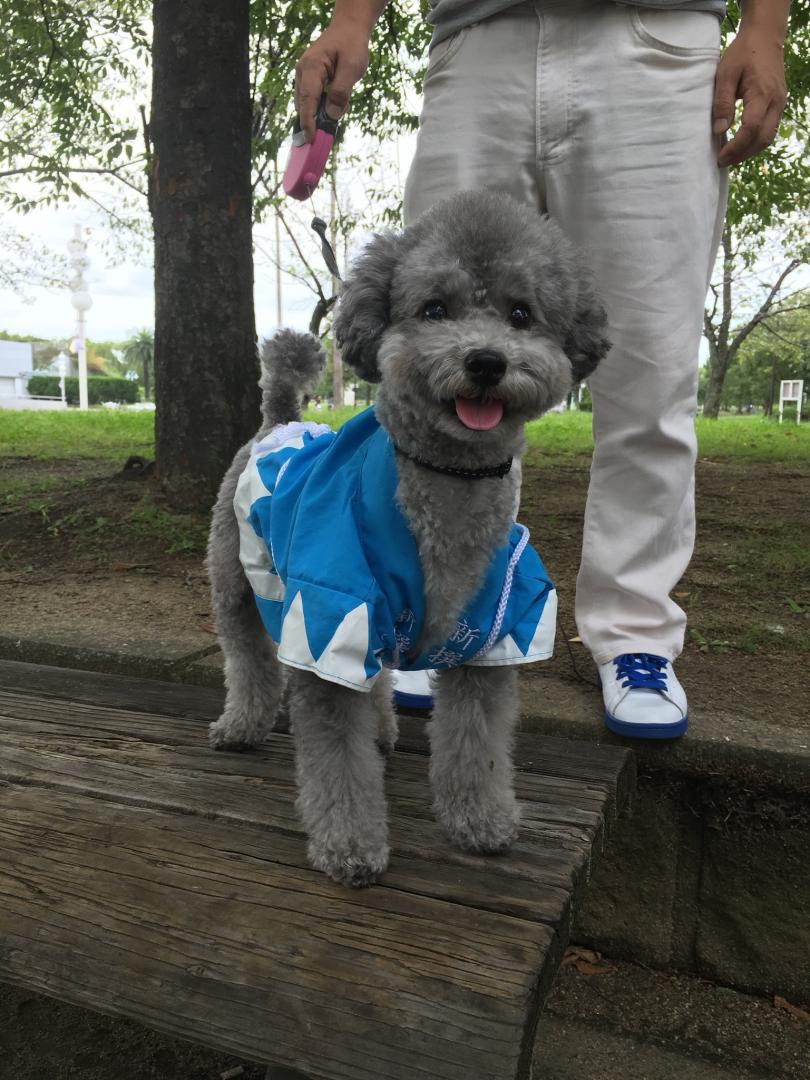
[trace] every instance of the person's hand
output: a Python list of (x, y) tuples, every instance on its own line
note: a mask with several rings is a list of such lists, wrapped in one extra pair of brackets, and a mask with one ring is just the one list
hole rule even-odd
[(320, 98), (326, 84), (326, 111), (331, 119), (338, 120), (345, 112), (352, 89), (367, 70), (369, 59), (369, 30), (362, 22), (344, 18), (338, 22), (334, 21), (304, 53), (296, 65), (294, 100), (300, 123), (308, 142), (313, 140), (315, 132), (315, 118)]
[(718, 158), (719, 166), (734, 166), (753, 156), (771, 144), (776, 135), (786, 100), (786, 90), (782, 46), (778, 39), (755, 28), (747, 30), (743, 27), (723, 55), (717, 69), (712, 115), (712, 130), (715, 135), (722, 134), (730, 128), (734, 120), (736, 101), (741, 98), (743, 105), (740, 123), (734, 135), (721, 149)]

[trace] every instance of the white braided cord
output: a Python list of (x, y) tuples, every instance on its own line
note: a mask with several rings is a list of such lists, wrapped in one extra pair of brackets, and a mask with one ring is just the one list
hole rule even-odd
[(494, 621), (488, 637), (478, 652), (472, 657), (472, 661), (477, 660), (487, 653), (496, 643), (502, 626), (512, 587), (514, 572), (519, 560), (529, 541), (529, 530), (524, 526), (516, 523), (521, 532), (521, 536), (509, 561)]

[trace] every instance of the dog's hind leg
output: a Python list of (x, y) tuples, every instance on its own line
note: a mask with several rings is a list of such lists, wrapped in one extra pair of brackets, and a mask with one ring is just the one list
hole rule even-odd
[(249, 586), (240, 597), (234, 597), (231, 604), (219, 608), (215, 613), (215, 624), (225, 660), (226, 703), (222, 716), (209, 727), (209, 741), (212, 748), (219, 750), (248, 750), (261, 743), (274, 726), (283, 687), (282, 668), (275, 655), (275, 646), (263, 627)]
[(383, 669), (373, 686), (371, 694), (378, 716), (378, 726), (377, 743), (383, 754), (388, 755), (395, 749), (399, 730), (397, 714), (393, 702), (393, 683), (390, 671)]
[(275, 655), (275, 647), (262, 624), (250, 585), (245, 576), (239, 557), (239, 529), (233, 508), (233, 496), (237, 481), (247, 459), (247, 448), (239, 453), (224, 480), (214, 509), (208, 547), (207, 565), (211, 586), (212, 609), (215, 627), (225, 660), (226, 703), (222, 716), (209, 727), (209, 742), (214, 749), (245, 750), (257, 745), (273, 727), (283, 687), (282, 668)]
[(516, 674), (511, 667), (461, 667), (438, 672), (434, 710), (429, 729), (431, 748), (430, 775), (436, 819), (450, 840), (465, 850), (489, 853), (505, 851), (518, 833), (519, 809), (514, 793), (512, 755), (514, 732), (518, 715)]
[(389, 856), (387, 817), (384, 793), (384, 761), (376, 742), (379, 720), (372, 696), (325, 681), (310, 672), (291, 670), (289, 676), (289, 706), (295, 743), (298, 790), (297, 806), (308, 836), (308, 856), (313, 866), (344, 885), (361, 886), (371, 885), (386, 868)]

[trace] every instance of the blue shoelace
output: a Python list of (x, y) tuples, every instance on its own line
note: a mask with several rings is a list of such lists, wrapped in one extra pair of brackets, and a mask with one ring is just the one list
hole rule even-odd
[(667, 664), (666, 658), (650, 654), (624, 654), (613, 660), (617, 670), (617, 678), (626, 680), (621, 684), (623, 688), (641, 688), (659, 691), (666, 691), (667, 687), (665, 668)]

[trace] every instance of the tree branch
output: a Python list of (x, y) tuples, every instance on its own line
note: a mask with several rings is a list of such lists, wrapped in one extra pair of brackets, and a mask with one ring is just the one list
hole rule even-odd
[(766, 331), (770, 334), (789, 345), (796, 348), (800, 348), (806, 343), (803, 341), (793, 341), (782, 334), (775, 330), (766, 321), (762, 323), (762, 329)]
[[(87, 174), (110, 175), (141, 195), (145, 194), (138, 186), (121, 174), (119, 170), (148, 159), (144, 157), (131, 159), (126, 164), (116, 168), (84, 167), (70, 167), (64, 170), (66, 175)], [(0, 179), (16, 175), (22, 175), (42, 171), (42, 167), (38, 165), (33, 165), (9, 170), (0, 171)]]
[[(740, 329), (734, 337), (729, 347), (729, 355), (733, 356), (737, 351), (742, 343), (756, 327), (768, 317), (776, 296), (786, 278), (802, 264), (801, 260), (793, 259), (785, 268), (771, 288), (766, 298), (762, 303), (759, 309), (749, 322)], [(780, 312), (773, 312), (774, 315)]]
[(317, 275), (304, 255), (299, 244), (297, 239), (288, 224), (283, 214), (276, 207), (276, 212), (282, 225), (290, 238), (300, 259), (313, 279), (316, 285), (317, 292), (321, 302), (326, 303), (326, 298)]

